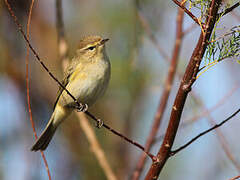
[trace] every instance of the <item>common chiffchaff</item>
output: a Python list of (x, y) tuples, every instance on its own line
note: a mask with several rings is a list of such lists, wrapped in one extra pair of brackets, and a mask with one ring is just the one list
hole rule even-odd
[[(104, 93), (108, 85), (110, 77), (110, 64), (109, 59), (106, 53), (105, 47), (105, 43), (109, 39), (104, 39), (98, 36), (86, 36), (80, 40), (79, 46), (74, 57), (68, 67), (65, 73), (62, 83), (67, 90), (81, 103), (90, 106)], [(48, 123), (45, 129), (39, 138), (36, 142), (31, 149), (32, 151), (45, 150), (50, 142), (58, 126), (67, 118), (77, 105), (74, 101), (64, 89), (60, 87), (58, 94), (54, 107), (54, 110)]]

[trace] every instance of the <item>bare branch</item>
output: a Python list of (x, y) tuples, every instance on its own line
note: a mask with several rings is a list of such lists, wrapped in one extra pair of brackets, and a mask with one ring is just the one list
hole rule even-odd
[[(26, 80), (27, 98), (28, 110), (31, 124), (33, 131), (35, 139), (37, 140), (38, 137), (36, 132), (35, 125), (34, 121), (33, 120), (31, 107), (30, 100), (30, 89), (29, 72), (29, 53), (30, 49), (28, 48), (27, 47), (27, 52), (26, 59), (25, 64), (26, 62)], [(32, 10), (34, 5), (34, 0), (32, 0), (31, 3), (29, 11), (28, 19), (27, 24), (27, 38), (29, 41), (30, 37), (30, 26), (32, 14)], [(48, 179), (51, 180), (51, 176), (47, 161), (45, 156), (43, 152), (44, 151), (40, 151), (45, 167), (46, 170), (48, 175)]]
[(239, 175), (237, 176), (236, 176), (228, 180), (236, 180), (240, 178), (240, 175)]
[(221, 122), (222, 123), (217, 124), (211, 128), (208, 128), (210, 129), (204, 131), (195, 137), (187, 143), (179, 148), (175, 150), (171, 151), (170, 156), (172, 156), (179, 152), (187, 147), (199, 138), (204, 135), (221, 126), (227, 122), (235, 116), (240, 112), (240, 109), (239, 109), (236, 111), (230, 116), (226, 119)]
[[(168, 73), (165, 80), (164, 89), (162, 94), (161, 97), (157, 111), (155, 115), (154, 121), (145, 145), (145, 147), (146, 151), (150, 151), (151, 148), (154, 142), (155, 137), (160, 127), (163, 115), (165, 111), (167, 103), (169, 98), (170, 92), (172, 88), (173, 82), (176, 72), (182, 41), (182, 34), (183, 36), (182, 27), (183, 23), (184, 11), (183, 11), (179, 8), (178, 14), (176, 20), (177, 25), (176, 32), (176, 38), (174, 47), (172, 55), (171, 63), (168, 69)], [(133, 174), (133, 175), (132, 179), (136, 180), (139, 179), (141, 173), (143, 169), (146, 159), (146, 154), (142, 153), (137, 164), (137, 166)]]
[[(240, 165), (234, 157), (227, 142), (227, 141), (222, 132), (221, 129), (217, 128), (215, 132), (217, 135), (217, 137), (225, 153), (228, 158), (232, 163), (236, 169), (237, 169), (239, 173), (240, 171)], [(210, 111), (208, 114), (208, 120), (212, 126), (216, 124), (214, 120), (210, 115)]]
[[(153, 156), (150, 152), (146, 151), (144, 147), (138, 143), (132, 140), (125, 136), (113, 129), (109, 126), (104, 123), (102, 126), (110, 131), (114, 134), (124, 139), (131, 144), (139, 148), (140, 149), (144, 152), (153, 160), (155, 159), (154, 154)], [(90, 117), (97, 122), (98, 122), (98, 120), (95, 116), (90, 113), (91, 112), (86, 111), (85, 114), (86, 114)]]

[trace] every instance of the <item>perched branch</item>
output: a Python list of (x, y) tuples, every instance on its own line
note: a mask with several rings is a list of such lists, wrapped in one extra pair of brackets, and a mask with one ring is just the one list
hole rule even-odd
[(227, 122), (235, 116), (240, 112), (240, 109), (239, 109), (230, 116), (226, 119), (221, 122), (222, 123), (217, 124), (211, 128), (208, 128), (210, 129), (204, 131), (195, 137), (187, 143), (179, 148), (175, 150), (171, 151), (170, 156), (172, 156), (179, 152), (187, 147), (199, 138), (204, 135), (221, 126)]
[[(164, 88), (157, 111), (155, 115), (154, 121), (145, 145), (145, 147), (146, 151), (150, 151), (151, 148), (154, 142), (155, 137), (160, 127), (163, 115), (165, 111), (166, 107), (172, 87), (177, 67), (182, 41), (182, 34), (183, 36), (182, 29), (183, 19), (184, 15), (184, 11), (182, 11), (179, 7), (179, 9), (176, 22), (177, 23), (176, 32), (176, 39), (174, 47), (170, 66), (169, 67), (167, 76), (165, 81)], [(146, 159), (146, 154), (142, 153), (137, 164), (137, 166), (133, 174), (133, 175), (132, 179), (136, 180), (139, 179), (141, 173), (143, 169)]]
[[(114, 134), (124, 139), (131, 144), (137, 147), (147, 154), (153, 161), (155, 159), (154, 154), (153, 156), (150, 152), (146, 151), (144, 147), (138, 143), (128, 138), (120, 133), (113, 129), (109, 126), (104, 123), (102, 126), (110, 131)], [(90, 113), (88, 111), (84, 112), (90, 117), (97, 122), (98, 122), (98, 119)]]
[[(7, 0), (5, 0), (5, 3), (8, 9), (10, 14), (13, 18), (17, 26), (19, 31), (22, 35), (28, 46), (32, 52), (36, 59), (48, 73), (52, 79), (53, 79), (57, 82), (60, 87), (64, 89), (69, 96), (73, 99), (76, 104), (80, 107), (83, 106), (77, 100), (63, 85), (49, 70), (47, 67), (40, 58), (38, 54), (30, 43), (25, 34), (23, 30), (22, 26), (19, 22), (12, 9)], [(126, 137), (122, 134), (113, 129), (109, 126), (104, 123), (103, 124), (102, 126), (110, 131), (114, 134), (122, 138), (131, 144), (137, 147), (146, 153), (150, 158), (154, 160), (154, 156), (150, 153), (146, 151), (144, 147), (138, 143)], [(95, 121), (98, 123), (99, 123), (99, 119), (97, 118), (92, 114), (88, 111), (84, 112)]]
[[(29, 73), (29, 48), (27, 48), (27, 52), (26, 59), (25, 64), (26, 62), (26, 80), (27, 98), (28, 110), (29, 116), (33, 131), (35, 139), (37, 140), (38, 137), (36, 132), (35, 125), (35, 124), (33, 120), (31, 107), (30, 100), (30, 90)], [(34, 3), (34, 0), (32, 0), (31, 3), (29, 11), (28, 19), (27, 24), (27, 38), (29, 41), (30, 37), (30, 24), (32, 15), (32, 11)], [(46, 170), (48, 175), (48, 179), (51, 180), (51, 177), (50, 172), (46, 158), (43, 152), (44, 151), (40, 151), (45, 167)]]

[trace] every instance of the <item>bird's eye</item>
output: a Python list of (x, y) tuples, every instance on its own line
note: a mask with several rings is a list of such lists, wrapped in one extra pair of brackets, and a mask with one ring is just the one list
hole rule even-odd
[(87, 50), (94, 50), (96, 46), (90, 46), (92, 47), (87, 48)]

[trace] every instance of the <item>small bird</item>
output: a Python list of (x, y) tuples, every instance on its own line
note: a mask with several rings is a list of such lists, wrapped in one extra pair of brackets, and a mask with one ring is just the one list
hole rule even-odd
[[(84, 112), (90, 106), (95, 103), (98, 98), (103, 95), (108, 85), (110, 79), (111, 67), (110, 62), (105, 49), (105, 43), (110, 39), (104, 39), (99, 36), (86, 36), (81, 39), (77, 50), (75, 55), (66, 70), (62, 84), (77, 100), (80, 103), (86, 105), (79, 109)], [(74, 109), (79, 108), (76, 103), (73, 99), (64, 89), (60, 87), (58, 93), (56, 101), (54, 106), (54, 110), (48, 123), (42, 134), (31, 148), (32, 151), (45, 150), (49, 144), (57, 128), (70, 114)]]

